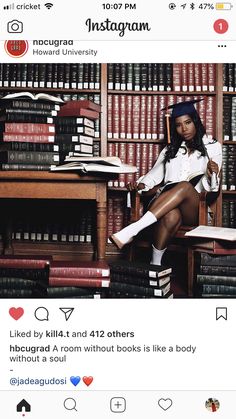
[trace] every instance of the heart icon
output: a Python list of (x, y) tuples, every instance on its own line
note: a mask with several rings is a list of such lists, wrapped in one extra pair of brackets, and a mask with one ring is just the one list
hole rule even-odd
[(70, 379), (71, 383), (75, 386), (77, 386), (79, 383), (81, 379), (79, 376), (71, 376)]
[(93, 379), (93, 377), (91, 376), (86, 377), (88, 376), (84, 376), (83, 378), (83, 382), (88, 386), (92, 383)]
[(160, 408), (161, 408), (165, 411), (169, 409), (172, 405), (173, 403), (171, 399), (169, 398), (166, 399), (162, 398), (158, 400), (158, 404)]
[(22, 317), (24, 313), (24, 309), (22, 307), (14, 308), (16, 307), (12, 307), (9, 309), (9, 313), (11, 317), (15, 320), (17, 320), (21, 317)]

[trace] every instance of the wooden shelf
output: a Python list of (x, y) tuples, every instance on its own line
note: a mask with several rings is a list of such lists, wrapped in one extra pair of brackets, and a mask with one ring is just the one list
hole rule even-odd
[(202, 92), (196, 91), (159, 91), (137, 90), (139, 91), (133, 90), (116, 90), (112, 89), (114, 90), (108, 90), (108, 94), (116, 94), (135, 95), (202, 95), (200, 96), (205, 95), (212, 96), (217, 95), (215, 91), (210, 92), (208, 91), (200, 91)]
[(164, 140), (146, 139), (130, 139), (124, 138), (126, 139), (120, 138), (116, 138), (118, 139), (112, 138), (108, 138), (107, 141), (110, 142), (122, 142), (133, 143), (131, 142), (138, 143), (148, 143), (163, 144), (165, 143)]
[(232, 141), (224, 140), (223, 143), (225, 145), (236, 145), (236, 141)]
[(8, 86), (10, 87), (0, 87), (0, 91), (4, 91), (6, 92), (10, 91), (19, 92), (41, 92), (48, 93), (50, 92), (57, 93), (100, 93), (101, 89), (87, 89), (67, 88), (62, 88), (34, 87), (12, 87)]
[(225, 195), (235, 195), (236, 194), (236, 190), (224, 190), (221, 192)]

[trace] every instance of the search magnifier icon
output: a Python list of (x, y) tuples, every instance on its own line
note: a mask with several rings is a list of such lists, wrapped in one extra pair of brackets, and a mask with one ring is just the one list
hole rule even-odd
[(73, 410), (77, 411), (76, 406), (76, 402), (74, 398), (66, 398), (64, 401), (64, 408), (67, 410)]

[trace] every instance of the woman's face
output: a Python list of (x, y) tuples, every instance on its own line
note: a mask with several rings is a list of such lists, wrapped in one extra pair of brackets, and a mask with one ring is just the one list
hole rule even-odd
[(196, 133), (196, 128), (192, 119), (189, 115), (182, 115), (184, 116), (177, 117), (175, 120), (175, 124), (177, 133), (186, 141), (190, 141), (195, 137)]

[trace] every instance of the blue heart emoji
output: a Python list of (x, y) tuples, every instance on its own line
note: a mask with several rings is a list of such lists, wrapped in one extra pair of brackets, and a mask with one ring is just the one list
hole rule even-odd
[(70, 379), (71, 383), (75, 386), (77, 386), (79, 383), (81, 379), (79, 376), (71, 376)]

